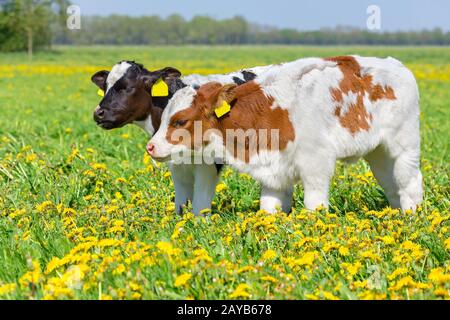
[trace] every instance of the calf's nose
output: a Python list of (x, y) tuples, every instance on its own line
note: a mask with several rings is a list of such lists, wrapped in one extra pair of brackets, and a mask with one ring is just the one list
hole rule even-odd
[(150, 142), (147, 146), (147, 151), (150, 156), (153, 156), (155, 151), (155, 145), (151, 143)]
[(96, 117), (100, 119), (102, 119), (104, 116), (105, 111), (102, 109), (97, 109), (95, 113)]

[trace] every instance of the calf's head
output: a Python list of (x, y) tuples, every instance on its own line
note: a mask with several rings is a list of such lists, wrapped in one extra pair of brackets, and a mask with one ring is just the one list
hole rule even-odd
[[(97, 107), (94, 112), (94, 119), (98, 125), (104, 129), (109, 130), (122, 127), (131, 123), (136, 123), (147, 120), (151, 117), (152, 131), (156, 131), (159, 127), (162, 110), (171, 96), (177, 89), (179, 85), (181, 73), (176, 69), (170, 67), (155, 71), (148, 71), (141, 65), (134, 62), (126, 61), (122, 61), (114, 66), (110, 72), (104, 70), (98, 72), (92, 76), (91, 80), (95, 84), (104, 92), (104, 96)], [(159, 81), (163, 81), (169, 88), (169, 92), (167, 96), (152, 97), (152, 87)]]
[(160, 128), (147, 146), (148, 153), (155, 159), (159, 161), (168, 161), (176, 154), (186, 151), (199, 150), (210, 143), (216, 133), (220, 136), (222, 133), (221, 123), (215, 111), (225, 103), (232, 106), (236, 99), (235, 92), (237, 84), (222, 85), (216, 82), (211, 82), (202, 86), (197, 90), (190, 87), (185, 88), (177, 92), (171, 100), (163, 114)]

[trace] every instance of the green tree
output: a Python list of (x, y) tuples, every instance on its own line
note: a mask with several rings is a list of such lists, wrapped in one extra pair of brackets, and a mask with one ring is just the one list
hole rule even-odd
[(0, 37), (0, 49), (5, 50), (21, 50), (26, 49), (31, 60), (35, 47), (50, 47), (52, 42), (52, 31), (51, 24), (59, 19), (59, 23), (62, 24), (66, 9), (70, 1), (62, 0), (8, 0), (2, 6), (0, 14), (0, 29), (2, 32), (2, 37)]
[(50, 24), (51, 16), (51, 1), (43, 0), (39, 1), (31, 0), (16, 0), (15, 13), (15, 17), (16, 21), (26, 35), (27, 41), (27, 47), (29, 59), (31, 60), (34, 52), (35, 38), (37, 32), (42, 32), (44, 35), (49, 33)]

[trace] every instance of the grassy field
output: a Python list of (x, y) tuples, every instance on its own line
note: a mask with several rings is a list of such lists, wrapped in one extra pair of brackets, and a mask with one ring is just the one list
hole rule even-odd
[[(38, 53), (32, 63), (28, 63), (25, 54), (0, 54), (0, 299), (261, 299), (423, 299), (450, 298), (449, 150), (450, 48), (322, 47), (172, 47), (160, 48), (138, 47), (116, 48), (111, 47), (69, 48), (60, 47), (49, 53)], [(250, 177), (225, 169), (211, 212), (198, 219), (188, 212), (181, 216), (174, 214), (174, 194), (170, 174), (165, 166), (155, 166), (145, 154), (146, 135), (134, 126), (107, 133), (96, 127), (92, 119), (92, 111), (100, 99), (89, 79), (94, 72), (124, 59), (137, 60), (151, 69), (168, 66), (177, 67), (185, 73), (223, 73), (245, 67), (281, 62), (308, 56), (330, 56), (352, 54), (397, 57), (413, 70), (419, 82), (421, 92), (423, 153), (422, 166), (425, 182), (425, 202), (417, 214), (399, 212), (388, 208), (384, 195), (364, 162), (350, 166), (338, 165), (332, 185), (330, 211), (306, 212), (303, 208), (303, 191), (297, 186), (293, 214), (268, 215), (258, 211), (259, 187)]]

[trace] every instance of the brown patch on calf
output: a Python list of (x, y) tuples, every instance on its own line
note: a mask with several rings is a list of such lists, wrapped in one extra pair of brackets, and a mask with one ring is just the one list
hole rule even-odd
[[(189, 131), (193, 138), (194, 121), (201, 121), (203, 133), (210, 129), (218, 130), (224, 139), (226, 148), (234, 157), (246, 162), (255, 154), (265, 150), (284, 150), (290, 141), (295, 140), (295, 132), (287, 111), (279, 107), (273, 108), (274, 99), (265, 95), (258, 84), (254, 80), (240, 86), (231, 85), (223, 86), (218, 83), (208, 83), (199, 89), (191, 107), (175, 114), (170, 120), (169, 129), (166, 137), (169, 142), (175, 144), (184, 143), (180, 141), (173, 141), (172, 136), (176, 128), (177, 122), (189, 120), (183, 128)], [(234, 140), (231, 147), (229, 140), (227, 143), (227, 130), (242, 130), (247, 133), (256, 130), (256, 135), (246, 135), (243, 141), (233, 136)], [(214, 113), (215, 107), (221, 104), (224, 99), (232, 106), (231, 112), (219, 120)], [(272, 141), (272, 130), (278, 130), (279, 141)], [(191, 141), (191, 147), (195, 146), (198, 141)], [(252, 149), (251, 141), (256, 142)], [(261, 132), (267, 134), (262, 136)], [(259, 130), (267, 130), (266, 132)]]
[[(352, 136), (363, 130), (368, 131), (373, 117), (367, 110), (364, 105), (364, 97), (367, 93), (370, 101), (374, 102), (381, 99), (395, 100), (396, 98), (394, 91), (390, 86), (383, 86), (372, 83), (373, 77), (370, 75), (361, 76), (361, 67), (354, 57), (348, 56), (339, 56), (325, 59), (328, 61), (336, 62), (344, 77), (340, 82), (338, 88), (331, 88), (330, 93), (333, 99), (336, 103), (335, 110), (335, 115), (339, 118), (341, 125), (349, 130)], [(348, 95), (351, 91), (356, 97), (356, 102), (349, 105), (348, 111), (343, 115), (342, 111), (344, 99), (344, 95)]]

